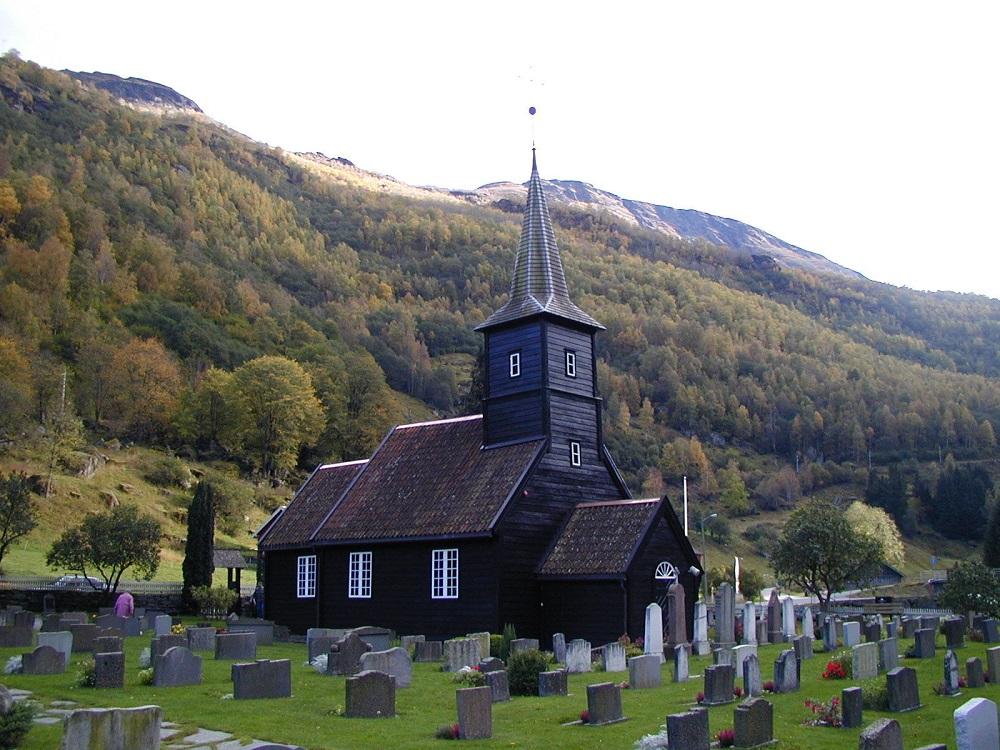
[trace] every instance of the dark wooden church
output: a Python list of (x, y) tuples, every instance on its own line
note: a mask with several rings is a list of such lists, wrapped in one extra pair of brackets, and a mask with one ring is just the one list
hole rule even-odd
[(602, 400), (596, 387), (595, 336), (603, 327), (571, 301), (534, 158), (509, 301), (476, 329), (485, 334), (486, 392), (481, 415), (398, 426), (391, 430), (368, 460), (318, 466), (283, 512), (273, 517), (259, 533), (259, 552), (264, 571), (266, 616), (300, 633), (310, 627), (347, 627), (372, 624), (438, 639), (478, 631), (499, 632), (510, 622), (520, 635), (548, 640), (554, 631), (600, 643), (643, 634), (645, 606), (653, 601), (664, 602), (667, 585), (677, 580), (685, 587), (689, 635), (700, 570), (699, 562), (668, 499), (633, 500), (602, 440)]

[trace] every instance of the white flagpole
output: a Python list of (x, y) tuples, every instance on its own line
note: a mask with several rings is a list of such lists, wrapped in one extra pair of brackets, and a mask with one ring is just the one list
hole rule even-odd
[(685, 535), (688, 536), (688, 503), (687, 482), (686, 475), (683, 478), (683, 503), (684, 527)]
[(735, 594), (737, 595), (739, 594), (740, 576), (740, 565), (739, 556), (734, 557), (735, 562), (734, 566)]

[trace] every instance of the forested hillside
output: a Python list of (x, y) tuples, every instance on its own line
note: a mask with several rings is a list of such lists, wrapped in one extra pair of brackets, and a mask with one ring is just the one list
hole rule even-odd
[[(307, 165), (194, 116), (166, 117), (135, 111), (62, 74), (6, 56), (0, 70), (0, 437), (15, 442), (41, 424), (48, 435), (68, 434), (67, 407), (90, 433), (238, 461), (248, 474), (295, 475), (322, 461), (367, 456), (389, 425), (422, 411), (415, 398), (442, 415), (478, 410), (473, 366), (481, 343), (472, 328), (505, 301), (520, 224), (518, 205), (487, 207), (395, 196), (329, 179), (320, 165)], [(1000, 401), (1000, 301), (971, 295), (921, 293), (871, 282), (791, 271), (703, 243), (690, 243), (594, 214), (552, 207), (573, 299), (609, 329), (599, 337), (599, 373), (610, 447), (631, 486), (655, 491), (687, 472), (703, 495), (714, 495), (739, 479), (763, 505), (788, 501), (800, 490), (867, 477), (868, 466), (900, 459), (992, 458)], [(281, 430), (261, 435), (261, 415), (283, 399), (301, 406)], [(780, 468), (798, 457), (800, 470), (793, 490)]]

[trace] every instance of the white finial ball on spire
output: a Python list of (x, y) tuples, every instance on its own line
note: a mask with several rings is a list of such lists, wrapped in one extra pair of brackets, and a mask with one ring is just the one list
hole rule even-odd
[(529, 110), (529, 115), (535, 115), (537, 111), (535, 107), (534, 106), (530, 106), (528, 112)]

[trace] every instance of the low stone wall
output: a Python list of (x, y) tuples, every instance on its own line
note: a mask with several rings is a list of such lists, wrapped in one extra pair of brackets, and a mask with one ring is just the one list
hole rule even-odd
[[(25, 589), (6, 589), (0, 589), (0, 606), (16, 605), (35, 612), (42, 612), (44, 607), (44, 597), (50, 593), (54, 598), (54, 610), (59, 611), (96, 611), (101, 607), (112, 606), (117, 595), (93, 591), (60, 591)], [(181, 612), (182, 603), (180, 594), (133, 594), (135, 606), (157, 611), (176, 614)]]

